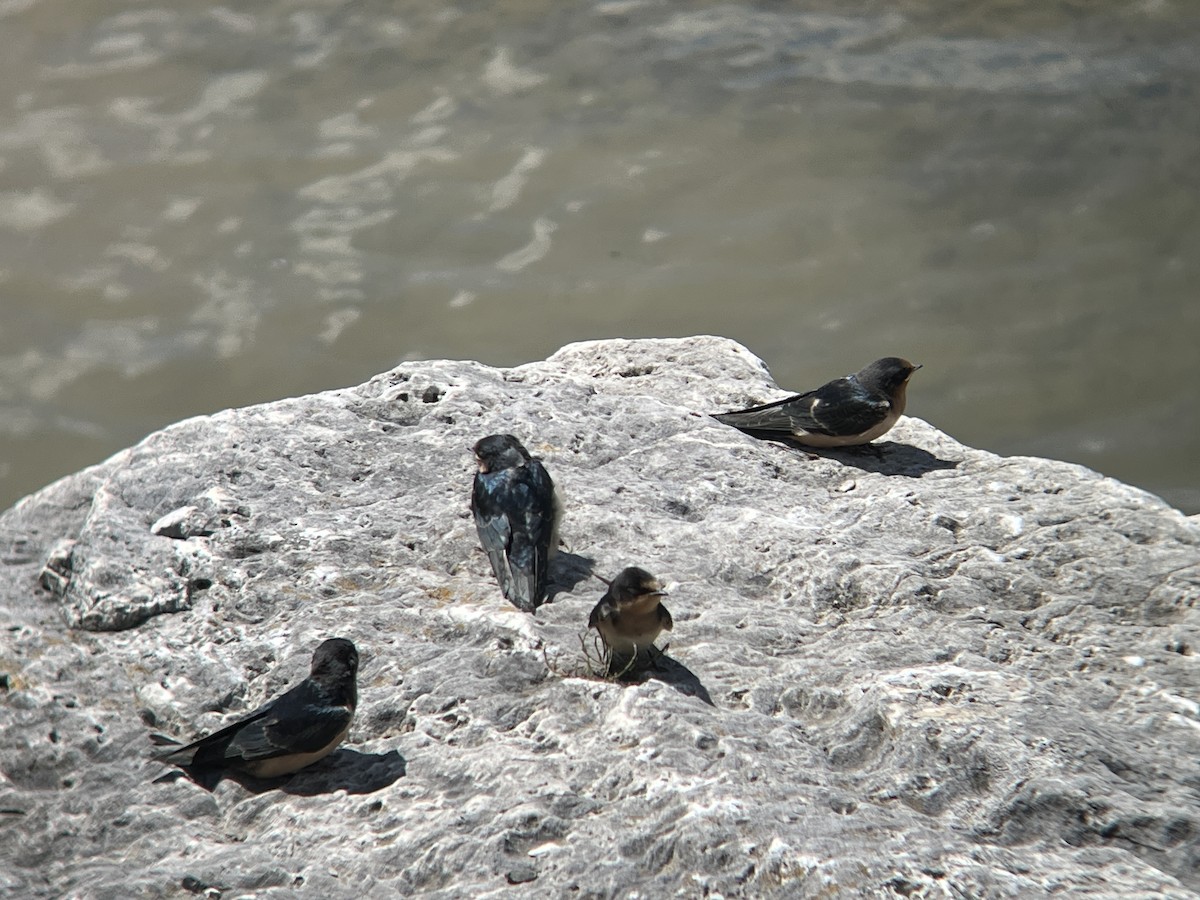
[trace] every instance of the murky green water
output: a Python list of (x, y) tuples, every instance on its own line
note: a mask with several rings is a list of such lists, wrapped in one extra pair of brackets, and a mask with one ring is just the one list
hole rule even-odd
[(1187, 2), (893, 2), (729, 3), (615, 2), (174, 4), (0, 0), (0, 506), (187, 415), (358, 382), (406, 357), (470, 357), (505, 365), (542, 357), (572, 339), (717, 332), (741, 340), (766, 359), (780, 385), (799, 390), (889, 353), (925, 363), (909, 392), (909, 410), (976, 447), (1072, 459), (1159, 493), (1188, 512), (1200, 511), (1200, 406), (1192, 396), (1200, 373), (1200, 6)]

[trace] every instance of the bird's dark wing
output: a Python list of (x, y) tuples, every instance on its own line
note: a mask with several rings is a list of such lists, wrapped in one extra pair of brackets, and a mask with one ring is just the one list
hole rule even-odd
[(798, 422), (808, 421), (809, 417), (807, 412), (816, 391), (795, 395), (775, 402), (712, 416), (716, 420), (739, 429), (750, 431), (777, 432), (787, 434), (794, 433)]
[(351, 724), (353, 712), (345, 706), (324, 706), (306, 709), (302, 715), (292, 716), (273, 715), (260, 720), (241, 730), (226, 750), (226, 758), (232, 756), (243, 761), (252, 762), (290, 755), (313, 753), (326, 747)]
[(552, 535), (555, 517), (555, 500), (553, 484), (546, 470), (536, 459), (519, 469), (513, 484), (521, 499), (512, 529), (512, 538), (508, 558), (514, 593), (509, 597), (519, 608), (531, 610), (541, 603), (547, 591)]
[(854, 376), (847, 376), (830, 382), (815, 390), (769, 404), (715, 416), (719, 421), (747, 431), (844, 436), (860, 434), (878, 424), (890, 412), (890, 405), (886, 397), (866, 391)]
[(223, 767), (300, 753), (314, 752), (326, 746), (350, 724), (353, 712), (345, 706), (333, 706), (311, 682), (306, 680), (278, 698), (231, 725), (188, 745), (158, 758), (162, 761), (182, 766), (209, 767)]
[(664, 630), (673, 630), (673, 620), (671, 615), (664, 604), (660, 603), (657, 608), (659, 620)]
[(156, 757), (159, 761), (181, 766), (218, 766), (226, 764), (226, 750), (242, 729), (250, 727), (260, 720), (269, 716), (274, 705), (273, 701), (256, 710), (247, 716), (220, 730), (188, 744)]
[(598, 628), (600, 622), (612, 619), (615, 615), (617, 611), (616, 607), (607, 594), (596, 604), (591, 612), (588, 624), (588, 628)]
[(814, 433), (839, 436), (860, 434), (879, 424), (889, 414), (891, 407), (888, 398), (882, 394), (867, 391), (855, 377), (851, 376), (832, 381), (813, 392), (813, 400), (806, 412), (811, 425), (804, 430)]
[(505, 471), (492, 474), (476, 474), (474, 481), (472, 500), (472, 509), (480, 542), (487, 555), (504, 595), (508, 598), (512, 592), (512, 581), (509, 571), (507, 557), (512, 537), (512, 531), (508, 513), (510, 505), (509, 474)]

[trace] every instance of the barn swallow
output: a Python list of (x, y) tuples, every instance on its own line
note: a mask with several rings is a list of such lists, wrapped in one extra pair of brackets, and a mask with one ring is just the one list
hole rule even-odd
[(552, 480), (540, 460), (532, 457), (516, 437), (507, 433), (483, 437), (473, 448), (480, 469), (474, 477), (471, 506), (481, 543), (488, 556), (504, 596), (520, 609), (531, 612), (543, 601), (547, 589), (549, 560), (557, 548), (557, 531), (561, 510)]
[(283, 694), (228, 727), (155, 759), (187, 769), (231, 769), (262, 778), (269, 778), (293, 773), (329, 755), (347, 736), (356, 706), (356, 677), (359, 655), (352, 641), (333, 637), (321, 643), (314, 653), (309, 677)]
[(833, 447), (865, 444), (887, 432), (905, 410), (907, 382), (912, 373), (921, 367), (901, 358), (885, 357), (872, 362), (857, 373), (833, 380), (816, 389), (767, 404), (713, 416), (716, 420), (744, 431), (770, 436), (789, 436), (800, 444), (813, 447)]
[(591, 612), (587, 627), (597, 629), (609, 653), (609, 674), (627, 668), (635, 661), (648, 658), (653, 643), (663, 630), (673, 630), (673, 621), (670, 613), (661, 601), (667, 594), (659, 580), (642, 568), (629, 567), (622, 570), (610, 583), (607, 591)]

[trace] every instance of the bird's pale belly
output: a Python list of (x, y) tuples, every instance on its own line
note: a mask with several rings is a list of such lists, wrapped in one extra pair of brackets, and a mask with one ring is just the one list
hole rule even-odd
[(601, 623), (599, 629), (605, 641), (613, 651), (621, 653), (631, 653), (638, 649), (644, 650), (653, 644), (663, 629), (656, 604), (648, 611), (643, 612), (637, 611), (622, 612), (616, 620)]

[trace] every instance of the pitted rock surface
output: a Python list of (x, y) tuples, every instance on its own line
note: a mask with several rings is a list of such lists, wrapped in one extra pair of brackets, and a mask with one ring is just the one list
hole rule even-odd
[[(409, 362), (358, 387), (187, 420), (22, 501), (0, 520), (0, 894), (35, 897), (224, 896), (639, 896), (1115, 896), (1138, 892), (1183, 897), (1200, 890), (1200, 526), (1150, 495), (1071, 464), (971, 450), (916, 418), (906, 418), (873, 448), (812, 453), (744, 435), (704, 415), (782, 397), (759, 360), (731, 340), (703, 338), (576, 343), (542, 362), (505, 370), (459, 361)], [(190, 740), (301, 680), (317, 642), (332, 635), (352, 638), (362, 654), (359, 715), (342, 750), (280, 783), (223, 781), (210, 792), (151, 761), (150, 731)], [(567, 504), (551, 602), (530, 617), (502, 599), (467, 510), (475, 439), (511, 431), (544, 460)], [(644, 682), (626, 686), (588, 676), (586, 619), (608, 576), (636, 564), (668, 581), (675, 628), (660, 667)], [(908, 407), (920, 412), (919, 374)]]

